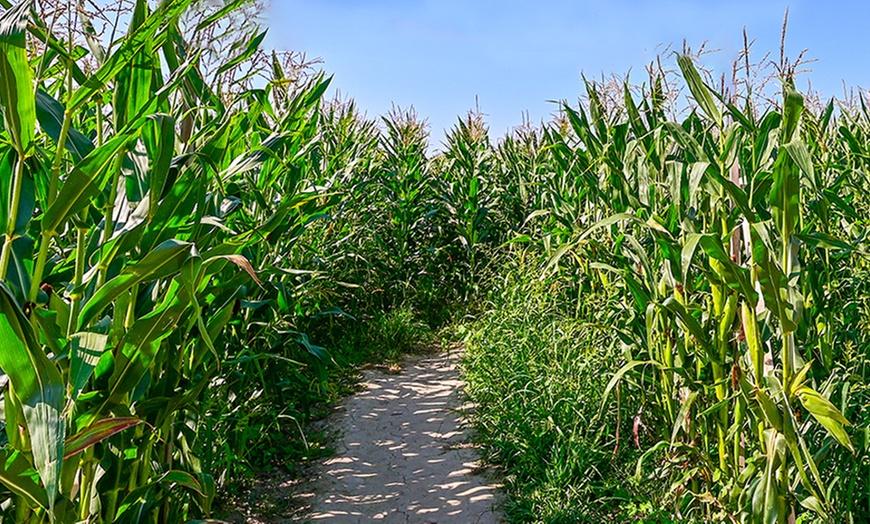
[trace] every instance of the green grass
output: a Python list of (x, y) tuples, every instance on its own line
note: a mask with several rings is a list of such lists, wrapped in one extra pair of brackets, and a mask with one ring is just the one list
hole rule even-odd
[[(487, 311), (477, 319), (462, 326), (466, 348), (464, 365), (468, 396), (477, 406), (473, 418), (479, 441), (484, 445), (485, 459), (502, 467), (509, 499), (505, 509), (512, 522), (539, 522), (543, 523), (615, 521), (624, 504), (643, 500), (648, 493), (627, 474), (637, 456), (632, 442), (630, 421), (622, 421), (620, 441), (615, 439), (615, 425), (606, 409), (603, 420), (599, 415), (603, 391), (619, 359), (620, 348), (598, 327), (590, 325), (595, 319), (574, 317), (574, 307), (564, 300), (566, 290), (559, 281), (537, 281), (512, 266), (508, 281), (492, 291)], [(585, 296), (591, 308), (607, 305), (604, 296)]]

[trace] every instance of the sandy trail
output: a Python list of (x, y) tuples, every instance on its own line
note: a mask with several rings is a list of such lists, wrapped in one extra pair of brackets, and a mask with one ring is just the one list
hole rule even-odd
[(434, 523), (496, 523), (502, 521), (494, 506), (497, 501), (497, 486), (476, 472), (477, 453), (468, 446), (468, 435), (463, 419), (462, 383), (457, 370), (458, 355), (440, 355), (408, 358), (400, 374), (389, 374), (379, 370), (367, 370), (365, 378), (365, 390), (347, 400), (333, 423), (340, 436), (336, 454), (319, 464), (311, 510), (307, 517), (311, 522), (356, 523), (376, 520), (380, 522), (425, 524)]

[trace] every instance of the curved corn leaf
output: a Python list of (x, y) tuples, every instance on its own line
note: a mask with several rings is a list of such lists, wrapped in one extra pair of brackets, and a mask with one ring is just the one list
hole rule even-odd
[(8, 489), (25, 500), (31, 508), (49, 508), (49, 502), (45, 490), (39, 483), (39, 476), (23, 453), (6, 447), (0, 450), (0, 482)]
[(33, 4), (33, 0), (23, 0), (13, 7), (0, 14), (0, 107), (6, 128), (12, 136), (12, 141), (20, 155), (27, 154), (35, 134), (36, 113), (35, 108), (35, 89), (32, 79), (32, 73), (27, 59), (26, 42), (27, 23)]
[(67, 459), (108, 438), (124, 430), (144, 422), (134, 417), (117, 417), (115, 418), (104, 419), (94, 423), (69, 438), (64, 445), (64, 459)]
[(833, 437), (842, 445), (854, 453), (855, 449), (844, 427), (851, 425), (848, 421), (836, 407), (826, 398), (816, 391), (805, 386), (798, 389), (796, 393), (805, 409), (810, 412), (815, 419), (826, 428)]
[(69, 379), (70, 395), (73, 400), (77, 399), (80, 393), (87, 383), (91, 376), (108, 343), (108, 335), (91, 332), (82, 332), (71, 335), (70, 354), (70, 364)]
[(165, 473), (156, 479), (128, 493), (120, 505), (114, 522), (118, 524), (137, 524), (145, 520), (152, 509), (160, 505), (165, 494), (154, 496), (155, 490), (161, 487), (167, 490), (177, 486), (182, 487), (201, 497), (205, 497), (205, 490), (199, 480), (189, 473), (177, 470), (172, 470)]
[(65, 426), (62, 414), (65, 400), (63, 379), (56, 366), (48, 358), (39, 345), (29, 322), (13, 298), (5, 284), (0, 283), (0, 367), (9, 377), (12, 391), (6, 393), (17, 397), (21, 405), (32, 446), (33, 462), (45, 487), (49, 509), (53, 509), (59, 490), (59, 480), (63, 457), (63, 446)]
[(166, 39), (168, 33), (164, 31), (155, 36), (159, 27), (172, 24), (187, 8), (193, 0), (168, 0), (161, 3), (157, 9), (123, 41), (122, 45), (106, 60), (96, 72), (92, 75), (71, 95), (67, 110), (76, 111), (93, 96), (98, 93), (124, 69), (138, 52), (147, 46), (154, 48), (160, 47)]
[[(148, 370), (156, 355), (161, 341), (171, 335), (181, 316), (192, 303), (187, 292), (174, 280), (162, 303), (155, 310), (141, 318), (128, 330), (118, 345), (119, 350), (115, 361), (114, 370), (110, 378), (105, 405), (115, 402), (123, 395), (132, 391), (137, 387)], [(93, 415), (100, 416), (103, 407)]]
[(722, 124), (722, 115), (711, 94), (711, 90), (706, 86), (694, 65), (691, 58), (687, 55), (677, 55), (677, 61), (692, 95), (698, 104), (712, 122), (718, 125)]
[[(56, 142), (59, 140), (63, 125), (65, 110), (63, 105), (41, 89), (36, 92), (36, 116), (42, 129)], [(76, 161), (80, 161), (92, 152), (95, 148), (93, 142), (78, 130), (70, 127), (64, 147), (71, 153)]]
[(94, 150), (86, 157), (78, 163), (61, 186), (58, 196), (53, 203), (47, 210), (42, 220), (42, 232), (57, 232), (64, 223), (72, 216), (87, 207), (92, 199), (102, 191), (109, 179), (109, 166), (113, 164), (117, 153), (129, 140), (128, 136), (122, 135), (116, 137), (102, 146)]
[(138, 262), (127, 267), (117, 276), (107, 282), (99, 288), (83, 307), (78, 320), (78, 326), (80, 330), (89, 323), (120, 295), (143, 281), (152, 281), (179, 273), (187, 260), (197, 255), (195, 246), (191, 243), (174, 240), (167, 240), (158, 246)]

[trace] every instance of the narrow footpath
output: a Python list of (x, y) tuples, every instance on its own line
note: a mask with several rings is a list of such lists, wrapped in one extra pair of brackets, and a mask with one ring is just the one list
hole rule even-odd
[(317, 467), (307, 520), (314, 523), (325, 522), (340, 524), (374, 521), (389, 523), (433, 524), (437, 523), (488, 524), (502, 522), (496, 507), (498, 487), (477, 470), (477, 452), (468, 445), (469, 438), (463, 416), (468, 407), (463, 404), (462, 385), (457, 368), (459, 357), (453, 353), (407, 358), (400, 373), (394, 374), (375, 369), (366, 371), (364, 391), (348, 399), (332, 422), (339, 433), (335, 455), (322, 461)]

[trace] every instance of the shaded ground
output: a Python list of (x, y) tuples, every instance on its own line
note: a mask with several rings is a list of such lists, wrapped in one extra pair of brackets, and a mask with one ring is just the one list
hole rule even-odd
[(400, 523), (495, 523), (501, 520), (493, 508), (497, 500), (497, 486), (477, 471), (477, 453), (470, 447), (462, 415), (469, 407), (462, 404), (461, 383), (456, 367), (458, 355), (442, 354), (409, 358), (400, 374), (392, 374), (379, 370), (366, 371), (364, 391), (348, 399), (333, 421), (340, 434), (335, 455), (321, 462), (313, 488), (306, 496), (311, 500), (311, 508), (305, 516), (313, 522), (354, 523), (372, 520)]
[(455, 352), (408, 357), (401, 368), (366, 369), (361, 393), (348, 398), (325, 422), (327, 430), (334, 433), (336, 453), (315, 463), (305, 475), (305, 481), (270, 478), (260, 478), (246, 503), (240, 503), (229, 521), (255, 524), (301, 522), (345, 524), (367, 522), (429, 524), (494, 524), (502, 521), (500, 513), (494, 507), (498, 501), (498, 487), (478, 469), (476, 450), (471, 446), (463, 416), (469, 408), (463, 401), (457, 364), (460, 356)]

